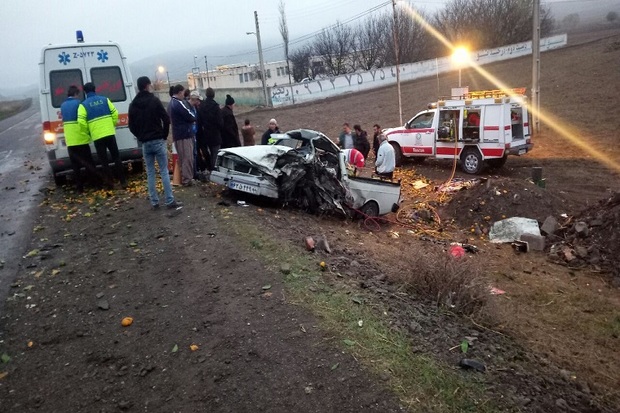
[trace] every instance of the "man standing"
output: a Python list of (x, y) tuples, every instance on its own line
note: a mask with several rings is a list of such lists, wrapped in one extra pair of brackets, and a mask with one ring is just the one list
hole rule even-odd
[(355, 134), (354, 137), (354, 148), (358, 150), (365, 157), (363, 158), (368, 158), (368, 154), (370, 150), (370, 145), (368, 139), (367, 132), (363, 130), (359, 124), (355, 124), (354, 127)]
[(379, 177), (383, 178), (387, 178), (391, 180), (393, 177), (393, 172), (395, 168), (395, 153), (393, 148), (391, 144), (387, 141), (387, 136), (384, 134), (380, 134), (379, 138), (381, 142), (378, 150), (377, 157), (376, 162), (375, 160), (376, 173)]
[(79, 96), (80, 92), (77, 86), (71, 85), (68, 90), (67, 94), (68, 98), (63, 103), (60, 107), (66, 144), (73, 171), (77, 192), (82, 194), (84, 187), (84, 177), (80, 171), (83, 166), (87, 175), (96, 176), (96, 171), (89, 144), (90, 140), (89, 135), (82, 130), (78, 122), (78, 109), (80, 105)]
[(236, 147), (241, 146), (237, 122), (233, 112), (233, 107), (235, 100), (230, 95), (226, 95), (225, 106), (222, 110), (223, 123), (222, 136), (222, 148)]
[(102, 166), (105, 186), (109, 189), (113, 189), (113, 184), (114, 180), (113, 173), (110, 171), (107, 153), (108, 149), (115, 166), (115, 172), (120, 181), (123, 188), (128, 187), (115, 136), (116, 125), (118, 122), (118, 111), (107, 97), (101, 96), (96, 94), (96, 88), (94, 83), (88, 82), (83, 87), (86, 94), (86, 98), (80, 105), (78, 109), (78, 121), (83, 132), (88, 133), (94, 142), (95, 147), (98, 158)]
[(221, 111), (219, 104), (214, 100), (215, 94), (214, 90), (209, 87), (206, 91), (206, 99), (200, 105), (198, 109), (200, 123), (202, 127), (202, 135), (199, 135), (199, 148), (208, 164), (207, 168), (209, 172), (214, 169), (218, 151), (222, 144), (221, 130), (223, 127), (223, 123)]
[(268, 128), (263, 134), (261, 138), (261, 145), (265, 145), (272, 144), (271, 137), (272, 134), (279, 134), (281, 133), (277, 123), (276, 119), (272, 118), (269, 122)]
[(166, 140), (169, 132), (170, 120), (160, 100), (152, 92), (151, 80), (144, 76), (137, 79), (137, 84), (139, 92), (129, 106), (128, 119), (129, 129), (142, 144), (143, 156), (146, 166), (149, 198), (153, 209), (159, 208), (159, 199), (156, 187), (156, 180), (155, 161), (157, 161), (164, 191), (165, 203), (168, 208), (177, 208), (181, 204), (175, 201), (172, 190), (168, 169)]
[(352, 132), (349, 123), (344, 123), (343, 126), (343, 130), (340, 135), (339, 138), (339, 145), (341, 149), (350, 149), (354, 148), (354, 141)]
[(373, 150), (376, 158), (377, 156), (380, 143), (379, 137), (381, 133), (381, 126), (378, 124), (374, 124), (373, 127), (374, 134), (373, 135)]
[(194, 183), (194, 134), (193, 130), (196, 119), (194, 115), (184, 102), (184, 87), (179, 84), (174, 86), (172, 98), (170, 104), (170, 109), (172, 128), (173, 141), (177, 152), (181, 170), (181, 182), (183, 186), (192, 186)]

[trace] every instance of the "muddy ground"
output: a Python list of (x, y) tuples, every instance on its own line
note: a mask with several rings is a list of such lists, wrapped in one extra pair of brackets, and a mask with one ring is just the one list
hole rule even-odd
[[(487, 171), (473, 188), (446, 195), (432, 190), (450, 178), (452, 165), (444, 160), (405, 165), (397, 174), (403, 184), (404, 212), (427, 204), (438, 214), (440, 222), (413, 222), (404, 214), (390, 214), (381, 222), (352, 221), (333, 216), (312, 216), (301, 211), (226, 192), (211, 183), (177, 190), (177, 197), (187, 204), (180, 210), (149, 211), (142, 176), (133, 174), (130, 190), (92, 191), (77, 198), (69, 188), (49, 189), (18, 275), (11, 288), (0, 323), (0, 412), (34, 411), (236, 411), (452, 411), (436, 402), (442, 389), (425, 404), (397, 397), (391, 371), (374, 367), (345, 344), (341, 333), (325, 328), (311, 310), (290, 300), (285, 280), (290, 271), (286, 259), (276, 264), (266, 261), (261, 239), (254, 240), (241, 229), (250, 228), (293, 249), (294, 254), (325, 262), (327, 269), (310, 288), (346, 288), (363, 297), (368, 305), (385, 307), (382, 322), (407, 336), (413, 353), (432, 358), (446, 369), (484, 388), (483, 397), (470, 403), (471, 412), (490, 404), (500, 411), (567, 412), (617, 412), (620, 378), (620, 304), (612, 257), (604, 256), (609, 267), (588, 262), (578, 266), (550, 259), (548, 251), (520, 253), (508, 246), (491, 244), (485, 232), (491, 222), (517, 215), (543, 221), (546, 217), (586, 219), (593, 234), (582, 245), (604, 244), (618, 229), (617, 203), (604, 203), (620, 190), (617, 173), (543, 124), (533, 152), (522, 158), (510, 159), (503, 170)], [(582, 132), (577, 136), (603, 151), (606, 158), (618, 162), (620, 153), (616, 147), (618, 120), (610, 116), (609, 105), (617, 100), (617, 73), (609, 69), (620, 64), (619, 35), (606, 33), (596, 40), (542, 55), (541, 106)], [(418, 269), (420, 255), (445, 256), (448, 242), (473, 243), (480, 252), (466, 255), (465, 262), (480, 272), (483, 282), (504, 292), (487, 298), (484, 310), (469, 317), (452, 312), (450, 306), (413, 291), (405, 276)], [(336, 137), (342, 122), (396, 126), (398, 118), (394, 87), (291, 108), (252, 112), (242, 115), (260, 126), (275, 116), (283, 129), (311, 127)], [(436, 78), (403, 85), (406, 119), (437, 95)], [(530, 59), (518, 59), (486, 68), (511, 86), (529, 85)], [(304, 236), (327, 237), (332, 253), (305, 251)], [(484, 364), (485, 372), (459, 369), (464, 339), (471, 343), (466, 356)], [(488, 82), (469, 70), (462, 75), (472, 89), (488, 87)], [(533, 166), (543, 167), (546, 187), (535, 186), (529, 178)], [(439, 78), (445, 95), (457, 75)], [(418, 179), (430, 184), (423, 189), (413, 189)], [(133, 317), (131, 326), (120, 325), (124, 317)], [(571, 241), (569, 222), (562, 240)], [(237, 199), (251, 203), (248, 207), (236, 206)], [(590, 225), (599, 216), (606, 225)]]

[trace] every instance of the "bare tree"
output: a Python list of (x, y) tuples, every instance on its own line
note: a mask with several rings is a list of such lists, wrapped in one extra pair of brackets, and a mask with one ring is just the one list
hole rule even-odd
[(336, 25), (322, 31), (317, 36), (313, 43), (313, 49), (315, 54), (322, 59), (328, 74), (334, 76), (350, 72), (352, 68), (352, 53), (354, 49), (354, 37), (352, 29), (338, 22)]
[[(533, 0), (453, 0), (434, 15), (434, 25), (451, 43), (466, 43), (472, 48), (488, 48), (531, 40), (532, 36)], [(553, 28), (553, 23), (549, 9), (540, 8), (541, 35), (547, 35)]]
[(311, 60), (313, 52), (313, 49), (311, 45), (306, 45), (301, 47), (290, 54), (290, 60), (293, 66), (292, 71), (293, 78), (295, 82), (299, 82), (303, 79), (311, 76)]
[(279, 21), (279, 30), (283, 40), (284, 46), (285, 57), (287, 66), (287, 72), (289, 79), (289, 83), (291, 83), (291, 74), (289, 60), (289, 35), (286, 17), (285, 10), (285, 5), (284, 0), (280, 0), (278, 8), (280, 14)]
[(381, 67), (385, 64), (385, 49), (389, 36), (389, 25), (386, 20), (376, 16), (370, 16), (363, 22), (353, 29), (354, 40), (353, 45), (354, 46), (353, 53), (355, 65), (355, 69), (369, 70), (374, 67), (376, 68)]

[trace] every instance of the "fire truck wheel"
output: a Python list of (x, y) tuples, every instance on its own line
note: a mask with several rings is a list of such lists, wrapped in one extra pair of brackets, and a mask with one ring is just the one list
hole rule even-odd
[(503, 167), (505, 164), (507, 160), (507, 155), (504, 155), (502, 158), (490, 159), (486, 161), (489, 166), (490, 167), (494, 169), (498, 169)]
[(483, 160), (481, 155), (478, 149), (474, 147), (468, 147), (463, 150), (461, 157), (461, 167), (464, 172), (470, 174), (478, 174), (482, 171), (483, 165)]
[(395, 166), (398, 167), (402, 166), (403, 158), (402, 150), (398, 144), (394, 142), (390, 142), (394, 150), (395, 154)]

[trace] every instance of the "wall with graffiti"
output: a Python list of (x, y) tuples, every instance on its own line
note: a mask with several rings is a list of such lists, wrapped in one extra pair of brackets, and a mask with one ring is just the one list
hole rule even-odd
[[(359, 72), (309, 81), (299, 84), (270, 88), (270, 97), (274, 107), (312, 101), (351, 92), (355, 92), (387, 86), (396, 83), (396, 67), (392, 66), (363, 72)], [(449, 56), (425, 61), (400, 65), (400, 81), (407, 81), (422, 78), (456, 70)], [(472, 52), (469, 58), (478, 65), (482, 65), (532, 54), (532, 42), (530, 41), (496, 48)], [(562, 34), (541, 39), (540, 44), (540, 51), (542, 52), (562, 47), (567, 44), (567, 34)]]

